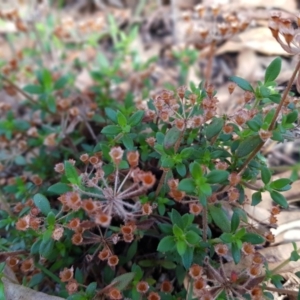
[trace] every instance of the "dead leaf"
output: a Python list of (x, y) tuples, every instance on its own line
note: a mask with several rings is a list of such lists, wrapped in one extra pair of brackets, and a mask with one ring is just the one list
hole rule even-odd
[(244, 49), (251, 49), (257, 52), (267, 55), (278, 55), (287, 56), (288, 54), (282, 48), (279, 44), (273, 37), (268, 27), (258, 27), (251, 29), (247, 30), (239, 35), (237, 39), (228, 41), (217, 50), (217, 55), (227, 52), (233, 52), (240, 51)]
[(17, 284), (17, 279), (14, 273), (7, 265), (4, 270), (4, 276), (2, 280), (4, 284), (4, 289), (6, 298), (4, 299), (9, 300), (36, 300), (34, 299), (43, 300), (63, 300), (63, 298), (54, 296), (51, 296), (34, 290), (21, 285)]

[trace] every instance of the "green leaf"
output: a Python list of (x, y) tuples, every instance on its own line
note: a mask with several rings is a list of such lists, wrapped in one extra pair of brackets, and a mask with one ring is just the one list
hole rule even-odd
[(184, 177), (186, 174), (186, 166), (182, 163), (180, 163), (176, 165), (176, 170), (180, 176)]
[(202, 169), (199, 163), (195, 162), (194, 162), (189, 165), (189, 169), (191, 173), (193, 178), (196, 179), (201, 178), (203, 174)]
[(184, 235), (183, 230), (175, 223), (173, 226), (173, 233), (176, 238), (181, 239)]
[(260, 130), (261, 126), (258, 122), (252, 119), (252, 120), (247, 121), (246, 123), (252, 131), (257, 132)]
[(200, 186), (200, 190), (203, 194), (207, 196), (211, 196), (212, 192), (212, 188), (211, 188), (210, 184), (206, 183), (202, 183)]
[(121, 125), (119, 126), (123, 128), (124, 127), (127, 125), (127, 120), (123, 113), (119, 111), (117, 113), (117, 119), (119, 125)]
[(27, 85), (22, 89), (26, 92), (30, 94), (34, 94), (39, 95), (44, 93), (44, 88), (42, 86), (38, 85)]
[(159, 223), (158, 226), (162, 233), (166, 234), (167, 235), (172, 235), (173, 231), (172, 230), (172, 226), (171, 224)]
[(180, 155), (182, 159), (187, 159), (191, 157), (195, 151), (194, 148), (190, 147), (186, 148), (184, 148), (180, 153)]
[(187, 214), (184, 214), (181, 218), (181, 219), (183, 223), (183, 229), (185, 229), (193, 223), (195, 216), (191, 214), (185, 213)]
[(176, 268), (176, 264), (174, 262), (166, 260), (162, 260), (164, 261), (160, 261), (159, 263), (163, 268), (168, 269), (174, 269)]
[(50, 186), (47, 190), (49, 192), (53, 193), (57, 195), (60, 195), (70, 191), (72, 191), (72, 189), (68, 184), (62, 183), (58, 182), (60, 183), (56, 183)]
[(172, 127), (172, 128), (168, 130), (164, 138), (164, 140), (163, 145), (165, 149), (169, 149), (174, 147), (176, 143), (179, 139), (181, 134), (181, 131), (176, 128), (178, 127)]
[(233, 235), (231, 234), (233, 233), (222, 233), (220, 237), (221, 240), (225, 243), (231, 243), (234, 239)]
[(89, 284), (86, 289), (86, 293), (89, 297), (93, 297), (96, 291), (97, 285), (97, 283), (95, 282), (93, 282)]
[(251, 205), (254, 206), (255, 206), (261, 202), (262, 200), (261, 192), (258, 191), (252, 194), (252, 200)]
[(161, 165), (162, 168), (172, 168), (174, 166), (174, 162), (172, 158), (173, 157), (167, 156), (166, 156), (162, 158)]
[(185, 225), (183, 221), (182, 217), (177, 210), (173, 209), (172, 210), (170, 216), (170, 218), (172, 222), (173, 226), (175, 224), (179, 226), (183, 231), (185, 227)]
[(49, 226), (54, 226), (55, 224), (55, 216), (53, 212), (51, 211), (50, 211), (47, 216), (47, 222)]
[(236, 241), (237, 239), (240, 240), (246, 233), (246, 229), (243, 227), (237, 231), (235, 235), (234, 236)]
[(232, 256), (235, 263), (236, 264), (238, 264), (240, 262), (241, 256), (241, 251), (236, 243), (232, 243)]
[(188, 231), (185, 236), (186, 237), (186, 241), (190, 244), (195, 245), (195, 244), (199, 243), (200, 239), (200, 237), (196, 232), (192, 231)]
[(209, 205), (208, 208), (208, 210), (211, 216), (214, 223), (224, 232), (230, 232), (231, 230), (231, 225), (229, 221), (225, 211), (221, 208), (223, 207), (213, 205)]
[(74, 165), (70, 162), (69, 161), (65, 161), (64, 164), (65, 170), (65, 174), (68, 180), (71, 184), (74, 184), (79, 185), (81, 180)]
[(51, 73), (48, 69), (44, 69), (42, 72), (42, 83), (44, 87), (47, 91), (50, 91), (52, 87), (52, 82), (53, 82), (52, 78), (52, 74)]
[(274, 59), (267, 68), (265, 74), (264, 81), (265, 83), (273, 81), (277, 78), (280, 72), (281, 68), (281, 59), (282, 58), (278, 57)]
[(270, 183), (270, 188), (277, 190), (278, 190), (282, 189), (288, 185), (292, 184), (291, 183), (291, 180), (287, 178), (280, 178), (282, 179), (278, 179)]
[(224, 125), (224, 119), (222, 118), (214, 118), (211, 123), (207, 126), (206, 131), (206, 136), (208, 140), (210, 140), (221, 132)]
[(111, 108), (110, 107), (106, 107), (105, 109), (105, 113), (106, 115), (112, 122), (117, 123), (118, 121), (117, 116), (117, 112)]
[[(38, 285), (43, 281), (45, 277), (43, 273), (39, 273), (34, 275), (33, 275), (29, 283), (28, 282), (28, 287), (30, 288), (34, 287)], [(0, 299), (2, 299), (1, 297), (0, 295)], [(1, 296), (1, 292), (0, 294)]]
[(284, 208), (288, 208), (288, 203), (286, 199), (283, 195), (276, 191), (271, 191), (270, 194), (271, 197), (274, 202), (278, 204)]
[(69, 81), (69, 77), (67, 76), (63, 76), (59, 78), (54, 84), (54, 90), (58, 90), (63, 88), (68, 82)]
[(130, 136), (129, 134), (124, 134), (123, 138), (122, 136), (122, 141), (127, 150), (133, 150), (134, 147), (133, 140)]
[(269, 183), (271, 178), (272, 174), (269, 168), (264, 166), (262, 166), (261, 169), (261, 174), (262, 180), (265, 185)]
[(276, 288), (278, 288), (282, 289), (283, 287), (281, 280), (282, 282), (284, 279), (281, 275), (277, 274), (276, 275), (272, 275), (271, 282), (271, 283), (275, 285)]
[(181, 240), (178, 240), (176, 243), (176, 248), (179, 255), (182, 256), (185, 252), (188, 247), (185, 241)]
[(27, 164), (27, 162), (25, 158), (24, 157), (24, 156), (19, 155), (15, 157), (15, 163), (20, 166), (23, 166)]
[(42, 241), (42, 239), (37, 239), (32, 245), (30, 249), (30, 254), (38, 254), (39, 252), (40, 245)]
[(273, 102), (279, 104), (281, 100), (281, 95), (279, 94), (273, 94), (269, 96), (268, 99), (269, 99)]
[(47, 106), (49, 110), (53, 113), (57, 112), (56, 111), (56, 100), (54, 96), (53, 95), (49, 95), (47, 99)]
[(294, 110), (286, 116), (286, 122), (287, 124), (291, 124), (295, 122), (298, 118), (298, 112), (296, 109)]
[(42, 257), (47, 258), (52, 254), (52, 252), (54, 245), (54, 241), (53, 239), (49, 239), (46, 241), (43, 240), (40, 245), (39, 249), (39, 253)]
[(189, 194), (193, 194), (195, 190), (196, 186), (193, 179), (189, 178), (184, 178), (186, 179), (182, 179), (179, 184), (178, 187), (179, 190), (184, 191)]
[(135, 272), (129, 272), (118, 276), (115, 278), (114, 278), (110, 284), (121, 291), (125, 289), (134, 278), (135, 276)]
[(268, 98), (271, 92), (269, 88), (265, 86), (261, 86), (259, 89), (259, 91), (262, 97), (264, 98)]
[(291, 252), (290, 261), (298, 261), (300, 257), (299, 253), (295, 250)]
[(253, 135), (253, 136), (248, 137), (240, 143), (236, 151), (236, 155), (239, 159), (240, 158), (247, 156), (249, 154), (261, 144), (262, 142), (261, 138), (257, 135)]
[(193, 255), (194, 249), (191, 247), (187, 247), (185, 251), (181, 256), (182, 259), (182, 263), (186, 270), (187, 270), (191, 267), (193, 260)]
[(235, 76), (231, 76), (230, 78), (229, 76), (229, 80), (234, 82), (242, 89), (246, 91), (255, 92), (253, 88), (249, 82), (242, 78)]
[(136, 112), (132, 115), (130, 117), (128, 121), (128, 124), (132, 126), (136, 126), (136, 125), (140, 124), (140, 123), (144, 116), (144, 111), (140, 110)]
[(220, 183), (221, 183), (228, 179), (229, 174), (230, 173), (224, 170), (212, 170), (211, 172), (206, 175), (207, 181), (207, 183), (211, 184)]
[(235, 232), (237, 229), (240, 223), (240, 217), (238, 213), (238, 212), (235, 211), (232, 216), (231, 221), (231, 232)]
[(122, 128), (121, 130), (120, 126), (116, 125), (108, 125), (104, 127), (101, 131), (101, 133), (105, 134), (106, 135), (113, 135), (113, 136), (118, 134), (122, 132)]
[(3, 282), (0, 277), (0, 299), (4, 299), (3, 300), (7, 299), (6, 296), (4, 286), (4, 284)]
[(257, 244), (262, 244), (266, 241), (265, 240), (262, 236), (255, 233), (245, 233), (241, 239), (244, 242), (248, 242), (254, 245)]
[(51, 210), (50, 204), (47, 198), (43, 195), (38, 193), (39, 194), (34, 195), (33, 199), (34, 203), (39, 210), (46, 216), (48, 215), (48, 214)]
[(158, 245), (157, 250), (161, 252), (165, 252), (172, 251), (174, 249), (175, 245), (175, 241), (173, 236), (166, 236), (162, 239), (161, 239)]

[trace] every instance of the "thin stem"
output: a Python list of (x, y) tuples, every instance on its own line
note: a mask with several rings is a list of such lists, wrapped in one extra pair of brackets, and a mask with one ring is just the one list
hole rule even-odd
[(126, 197), (133, 192), (131, 191), (140, 185), (138, 183), (134, 183), (134, 184), (119, 194), (118, 193), (118, 198), (122, 198)]
[(115, 180), (114, 187), (114, 197), (116, 195), (117, 191), (118, 180), (119, 174), (119, 169), (117, 164), (116, 166)]
[(202, 234), (203, 242), (206, 242), (207, 240), (207, 205), (205, 206), (203, 206), (202, 216), (203, 232)]
[(121, 190), (121, 189), (132, 172), (133, 169), (131, 168), (123, 180), (118, 189), (117, 192), (118, 194)]
[(264, 286), (263, 288), (266, 290), (273, 291), (271, 292), (276, 292), (280, 294), (285, 294), (293, 296), (298, 299), (297, 297), (298, 295), (298, 291), (294, 291), (285, 289), (274, 288), (272, 287)]
[(210, 48), (208, 62), (206, 68), (206, 72), (205, 77), (206, 81), (205, 85), (209, 84), (211, 77), (212, 69), (212, 65), (215, 52), (215, 48), (216, 42), (217, 41), (213, 40), (210, 45)]
[(0, 75), (1, 79), (7, 82), (8, 83), (21, 94), (28, 100), (32, 103), (35, 104), (37, 104), (37, 101), (26, 93), (14, 83), (8, 78), (5, 75), (1, 74)]

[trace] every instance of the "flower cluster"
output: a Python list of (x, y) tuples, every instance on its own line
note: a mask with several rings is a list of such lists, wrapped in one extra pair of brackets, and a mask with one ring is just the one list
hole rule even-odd
[[(113, 147), (109, 153), (111, 159), (115, 166), (115, 172), (106, 177), (103, 168), (103, 161), (97, 156), (89, 156), (86, 154), (81, 155), (81, 159), (85, 164), (86, 169), (91, 165), (91, 171), (82, 173), (81, 178), (84, 188), (77, 185), (72, 185), (73, 191), (65, 193), (58, 198), (63, 205), (63, 211), (75, 211), (81, 208), (84, 209), (88, 216), (97, 224), (103, 227), (109, 226), (114, 215), (125, 221), (133, 220), (138, 216), (150, 214), (152, 210), (151, 205), (147, 204), (141, 205), (138, 197), (146, 193), (154, 185), (156, 180), (154, 175), (150, 172), (145, 172), (138, 168), (139, 154), (137, 151), (128, 151), (126, 157), (130, 167), (126, 174), (118, 168), (123, 158), (124, 152), (120, 147)], [(63, 164), (59, 164), (54, 167), (59, 173), (63, 173)], [(134, 201), (132, 204), (129, 200)]]
[(199, 45), (205, 46), (209, 44), (213, 41), (222, 41), (226, 40), (243, 31), (249, 26), (250, 21), (248, 16), (240, 12), (237, 14), (227, 12), (223, 12), (221, 6), (217, 5), (211, 5), (207, 6), (200, 4), (195, 6), (193, 11), (186, 11), (182, 14), (182, 18), (187, 22), (186, 35), (189, 42), (193, 42)]
[[(217, 269), (211, 265), (208, 258), (205, 258), (203, 267), (197, 264), (192, 265), (189, 270), (189, 275), (192, 280), (194, 297), (204, 300), (205, 299), (216, 299), (219, 294), (224, 291), (226, 294), (227, 299), (235, 299), (235, 297), (243, 299), (244, 294), (250, 294), (252, 299), (258, 300), (262, 294), (261, 288), (257, 286), (257, 282), (255, 280), (261, 273), (264, 260), (260, 254), (254, 251), (246, 255), (252, 255), (252, 261), (246, 272), (242, 271), (239, 275), (233, 270), (229, 276), (226, 276), (226, 271), (223, 264), (220, 265), (220, 269)], [(228, 249), (224, 244), (215, 245), (215, 251), (221, 258), (228, 253)], [(249, 248), (250, 250), (249, 243), (242, 248)]]

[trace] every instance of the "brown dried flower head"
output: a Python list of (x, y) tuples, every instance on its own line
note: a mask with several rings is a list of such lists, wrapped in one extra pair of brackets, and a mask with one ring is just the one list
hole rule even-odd
[(73, 235), (71, 240), (74, 245), (81, 245), (82, 241), (83, 243), (83, 238), (81, 233), (78, 232)]
[(124, 150), (123, 151), (121, 147), (114, 147), (110, 150), (109, 154), (113, 162), (118, 166), (121, 161), (123, 156)]
[(148, 291), (149, 287), (149, 284), (145, 281), (141, 281), (137, 283), (136, 288), (138, 292), (144, 294)]
[(160, 300), (161, 298), (158, 293), (154, 292), (150, 292), (147, 298), (147, 300)]
[(108, 260), (108, 264), (110, 267), (114, 267), (119, 263), (119, 259), (117, 255), (113, 255), (109, 257)]
[(227, 255), (228, 251), (228, 249), (227, 245), (223, 244), (216, 244), (214, 247), (215, 251), (217, 254), (218, 255), (222, 257)]
[(172, 189), (169, 193), (170, 197), (172, 197), (174, 200), (179, 202), (182, 201), (186, 194), (184, 191), (181, 191), (173, 189), (173, 191)]
[(30, 258), (25, 260), (21, 263), (21, 267), (20, 268), (23, 273), (25, 273), (25, 274), (30, 272), (34, 270), (34, 262), (33, 258)]
[(79, 218), (75, 218), (71, 220), (70, 220), (67, 226), (69, 227), (67, 228), (74, 230), (74, 231), (78, 229), (80, 225), (80, 220)]
[(60, 272), (59, 276), (62, 282), (66, 282), (70, 281), (73, 277), (74, 273), (74, 270), (73, 265), (70, 269), (66, 268), (65, 268)]
[(153, 210), (151, 204), (147, 203), (146, 203), (142, 205), (142, 214), (145, 215), (149, 215), (151, 214)]
[(121, 290), (119, 290), (116, 288), (112, 288), (109, 290), (109, 294), (108, 295), (111, 300), (121, 300), (123, 297), (120, 291)]
[(108, 259), (111, 255), (111, 251), (107, 248), (105, 248), (101, 250), (98, 255), (98, 258), (103, 261)]
[(173, 290), (173, 283), (172, 285), (171, 281), (167, 280), (164, 280), (161, 284), (160, 288), (161, 292), (166, 293), (171, 293)]
[(62, 237), (64, 232), (64, 228), (62, 227), (56, 227), (52, 234), (52, 238), (57, 241), (59, 241)]
[(245, 243), (247, 242), (243, 243), (242, 250), (242, 252), (246, 255), (251, 255), (255, 253), (255, 249), (253, 245), (249, 243)]
[(54, 170), (58, 173), (64, 173), (64, 164), (63, 163), (59, 163), (55, 165)]
[(102, 213), (99, 213), (94, 216), (95, 223), (98, 224), (103, 227), (108, 227), (110, 225), (112, 217), (106, 214)]
[(137, 151), (128, 151), (126, 157), (127, 155), (127, 160), (130, 166), (131, 167), (133, 168), (138, 166), (139, 160), (139, 152)]
[(203, 210), (203, 206), (197, 203), (191, 203), (189, 206), (189, 210), (191, 214), (195, 215), (199, 215), (202, 211)]
[(29, 228), (30, 222), (30, 216), (28, 215), (25, 216), (19, 219), (16, 223), (16, 229), (19, 230), (24, 231)]
[(200, 265), (196, 264), (194, 264), (190, 267), (189, 271), (189, 275), (194, 279), (198, 279), (201, 278), (203, 273), (203, 269)]
[(88, 163), (89, 159), (89, 155), (86, 153), (85, 153), (80, 156), (80, 160), (85, 163)]
[(66, 291), (67, 289), (68, 294), (70, 294), (70, 295), (75, 293), (76, 292), (77, 292), (79, 286), (78, 282), (74, 279), (71, 279), (66, 286)]

